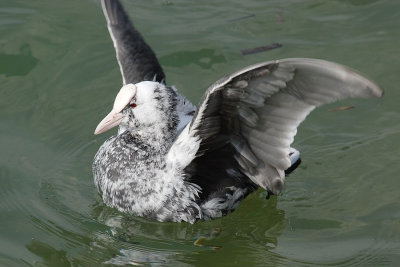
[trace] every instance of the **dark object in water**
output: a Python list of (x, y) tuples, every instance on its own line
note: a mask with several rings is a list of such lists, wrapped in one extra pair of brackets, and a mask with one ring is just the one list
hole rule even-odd
[(250, 14), (248, 15), (247, 15), (240, 17), (228, 20), (228, 22), (234, 22), (243, 20), (248, 19), (256, 16), (254, 15), (256, 14)]
[(252, 54), (259, 53), (282, 47), (282, 44), (278, 43), (273, 43), (273, 44), (265, 46), (258, 47), (250, 49), (245, 49), (241, 50), (242, 55), (247, 55)]
[(354, 106), (350, 105), (346, 106), (343, 106), (329, 109), (328, 111), (331, 112), (342, 111), (355, 108)]

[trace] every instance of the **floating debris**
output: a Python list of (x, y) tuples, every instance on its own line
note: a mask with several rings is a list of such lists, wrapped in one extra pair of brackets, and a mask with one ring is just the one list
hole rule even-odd
[(274, 49), (282, 47), (282, 44), (278, 43), (273, 43), (273, 44), (265, 46), (253, 48), (251, 49), (245, 49), (241, 50), (242, 55), (247, 55), (251, 54), (258, 53), (271, 50)]
[(218, 250), (222, 248), (222, 246), (218, 246), (206, 245), (204, 243), (205, 240), (211, 240), (217, 236), (221, 233), (222, 229), (218, 228), (215, 228), (210, 234), (206, 236), (202, 236), (197, 239), (193, 244), (196, 246), (204, 247), (208, 247), (215, 250)]
[(342, 111), (355, 108), (354, 106), (350, 105), (346, 106), (344, 106), (333, 108), (328, 110), (329, 112), (333, 112)]
[(255, 14), (251, 14), (247, 15), (240, 17), (228, 20), (228, 22), (235, 22), (247, 19), (254, 17), (255, 17)]
[(204, 237), (199, 237), (194, 243), (195, 246), (203, 246), (204, 239), (205, 240), (207, 239)]

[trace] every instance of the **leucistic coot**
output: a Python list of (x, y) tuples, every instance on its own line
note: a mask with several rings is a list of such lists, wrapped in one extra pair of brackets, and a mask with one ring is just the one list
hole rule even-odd
[(123, 79), (123, 85), (116, 97), (112, 111), (96, 126), (95, 135), (104, 132), (115, 126), (119, 126), (118, 134), (111, 137), (101, 146), (94, 159), (93, 170), (95, 184), (105, 203), (123, 212), (160, 221), (187, 222), (193, 223), (198, 220), (218, 218), (234, 210), (246, 196), (261, 187), (274, 195), (283, 189), (286, 174), (297, 167), (300, 161), (299, 152), (291, 147), (298, 126), (315, 107), (350, 97), (382, 97), (382, 90), (374, 83), (352, 69), (324, 60), (304, 58), (293, 58), (264, 62), (244, 68), (215, 82), (206, 91), (197, 108), (193, 105), (173, 87), (166, 85), (164, 73), (154, 53), (131, 23), (120, 2), (116, 0), (102, 0), (102, 5), (110, 34), (114, 44)]

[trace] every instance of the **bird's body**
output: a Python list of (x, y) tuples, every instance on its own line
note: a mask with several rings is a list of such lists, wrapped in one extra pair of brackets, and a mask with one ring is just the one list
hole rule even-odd
[(97, 127), (95, 133), (102, 133), (119, 124), (118, 134), (109, 138), (100, 148), (94, 159), (93, 170), (96, 187), (107, 205), (131, 214), (161, 221), (186, 221), (192, 223), (200, 219), (210, 219), (220, 217), (234, 210), (245, 197), (259, 187), (266, 189), (270, 194), (275, 194), (282, 189), (286, 174), (299, 164), (299, 153), (290, 146), (296, 133), (297, 127), (314, 108), (323, 104), (348, 97), (368, 97), (379, 96), (383, 93), (374, 83), (350, 69), (327, 61), (311, 59), (288, 59), (266, 62), (251, 66), (220, 79), (207, 90), (197, 110), (190, 102), (178, 93), (176, 89), (165, 84), (165, 76), (153, 52), (134, 28), (117, 0), (102, 0), (103, 10), (106, 16), (110, 33), (115, 45), (124, 83), (115, 100), (113, 109)]
[[(223, 192), (213, 191), (213, 196), (197, 183), (191, 182), (189, 178), (195, 179), (195, 175), (190, 175), (190, 171), (184, 169), (176, 165), (182, 161), (179, 157), (185, 157), (186, 152), (177, 152), (178, 156), (169, 154), (172, 145), (183, 129), (191, 120), (195, 111), (194, 106), (172, 88), (156, 82), (142, 82), (143, 90), (139, 90), (135, 98), (144, 99), (142, 106), (142, 101), (136, 101), (136, 108), (125, 111), (135, 117), (131, 126), (122, 123), (117, 135), (111, 137), (101, 146), (94, 159), (93, 168), (96, 186), (107, 205), (132, 214), (162, 221), (184, 221), (193, 222), (198, 219), (219, 217), (233, 209), (244, 196), (256, 189), (255, 185), (249, 187), (237, 188), (232, 185), (228, 188), (224, 188)], [(148, 97), (158, 100), (152, 102)], [(213, 159), (214, 164), (219, 163)], [(133, 126), (133, 131), (129, 130)], [(249, 180), (244, 177), (244, 181)]]

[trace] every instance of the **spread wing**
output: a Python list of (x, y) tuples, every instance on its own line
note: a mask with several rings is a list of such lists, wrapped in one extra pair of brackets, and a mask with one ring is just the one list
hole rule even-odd
[(107, 21), (108, 29), (114, 45), (124, 84), (137, 83), (145, 80), (152, 81), (165, 82), (165, 75), (154, 53), (147, 43), (144, 40), (138, 31), (134, 28), (129, 19), (122, 6), (118, 0), (102, 0), (102, 8)]
[[(199, 107), (190, 124), (184, 129), (171, 148), (168, 156), (170, 161), (174, 161), (180, 168), (190, 168), (195, 158), (205, 157), (229, 143), (234, 149), (234, 153), (228, 157), (234, 157), (241, 171), (255, 183), (263, 188), (275, 193), (282, 189), (285, 177), (284, 171), (292, 165), (289, 157), (290, 145), (293, 141), (298, 126), (315, 107), (338, 100), (351, 97), (380, 97), (384, 92), (374, 83), (353, 70), (335, 63), (322, 60), (301, 58), (295, 58), (267, 62), (251, 66), (223, 78), (212, 85), (205, 93)], [(196, 168), (207, 168), (197, 164)]]

